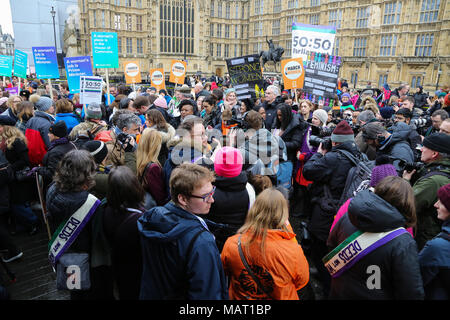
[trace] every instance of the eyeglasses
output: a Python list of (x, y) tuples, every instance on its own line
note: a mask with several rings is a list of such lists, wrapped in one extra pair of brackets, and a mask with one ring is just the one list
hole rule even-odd
[(203, 200), (203, 202), (207, 202), (211, 200), (215, 192), (216, 188), (214, 185), (212, 191), (202, 196), (192, 195), (189, 196), (191, 197), (198, 198)]

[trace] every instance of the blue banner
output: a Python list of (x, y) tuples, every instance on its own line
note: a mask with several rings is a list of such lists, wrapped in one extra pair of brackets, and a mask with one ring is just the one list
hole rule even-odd
[(119, 68), (118, 47), (117, 33), (111, 32), (92, 32), (91, 35), (93, 60), (94, 68)]
[(70, 91), (70, 93), (80, 93), (80, 76), (93, 76), (91, 58), (88, 56), (83, 56), (81, 57), (72, 57), (64, 58), (64, 62), (66, 71), (67, 79)]
[(27, 73), (28, 59), (28, 54), (19, 50), (15, 49), (14, 64), (14, 75), (20, 78), (26, 78)]
[(38, 79), (59, 79), (59, 72), (58, 68), (56, 52), (55, 47), (32, 47), (33, 55), (36, 71), (36, 75)]
[(11, 56), (0, 55), (0, 76), (2, 76), (11, 77), (12, 73), (12, 67), (13, 57)]

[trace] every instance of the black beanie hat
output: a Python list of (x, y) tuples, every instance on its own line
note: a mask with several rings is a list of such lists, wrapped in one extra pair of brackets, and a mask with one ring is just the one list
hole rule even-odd
[(450, 154), (450, 135), (449, 135), (442, 133), (435, 133), (431, 135), (426, 137), (423, 141), (423, 146), (434, 151), (442, 153)]
[(60, 121), (54, 123), (54, 124), (50, 126), (49, 131), (51, 133), (56, 136), (60, 138), (65, 137), (68, 135), (68, 131), (66, 123), (64, 121), (60, 120)]
[(108, 153), (107, 145), (103, 142), (98, 140), (91, 140), (93, 141), (89, 141), (84, 144), (83, 143), (82, 149), (87, 150), (93, 156), (96, 163), (99, 164), (105, 159)]

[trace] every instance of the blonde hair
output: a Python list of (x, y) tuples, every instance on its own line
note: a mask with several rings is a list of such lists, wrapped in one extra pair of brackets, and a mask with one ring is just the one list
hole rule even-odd
[(21, 103), (23, 101), (22, 97), (15, 95), (11, 96), (10, 96), (7, 101), (6, 104), (15, 114), (16, 110), (16, 106), (15, 108), (13, 101), (17, 98), (20, 99)]
[(243, 247), (246, 252), (247, 259), (249, 259), (249, 247), (256, 241), (260, 242), (260, 247), (263, 260), (265, 257), (265, 242), (267, 235), (267, 231), (271, 229), (279, 229), (288, 232), (286, 224), (289, 216), (288, 204), (286, 199), (281, 192), (273, 188), (268, 188), (261, 192), (257, 197), (253, 205), (247, 215), (245, 223), (237, 232), (243, 234), (249, 231), (249, 240), (245, 242), (242, 242)]
[(138, 177), (141, 177), (148, 163), (152, 162), (161, 165), (158, 160), (158, 158), (161, 148), (162, 140), (162, 136), (157, 130), (146, 128), (143, 132), (139, 140), (138, 148), (136, 154), (136, 159), (137, 171)]
[(25, 136), (21, 130), (13, 126), (10, 126), (7, 125), (3, 126), (3, 131), (0, 135), (1, 141), (5, 141), (7, 149), (11, 149), (13, 144), (14, 143), (16, 139), (22, 140), (25, 144), (27, 144), (27, 140), (26, 140)]
[(30, 94), (29, 101), (32, 102), (34, 104), (36, 104), (39, 100), (41, 96), (37, 94), (32, 94), (31, 96)]

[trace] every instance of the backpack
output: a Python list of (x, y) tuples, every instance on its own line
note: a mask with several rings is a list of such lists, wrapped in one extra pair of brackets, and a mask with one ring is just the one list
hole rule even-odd
[(375, 165), (373, 161), (369, 161), (367, 157), (363, 153), (361, 159), (359, 159), (354, 156), (349, 152), (344, 150), (336, 150), (342, 154), (350, 160), (354, 165), (349, 171), (346, 179), (345, 186), (339, 202), (340, 207), (345, 201), (354, 196), (356, 192), (368, 188), (371, 177), (372, 170)]

